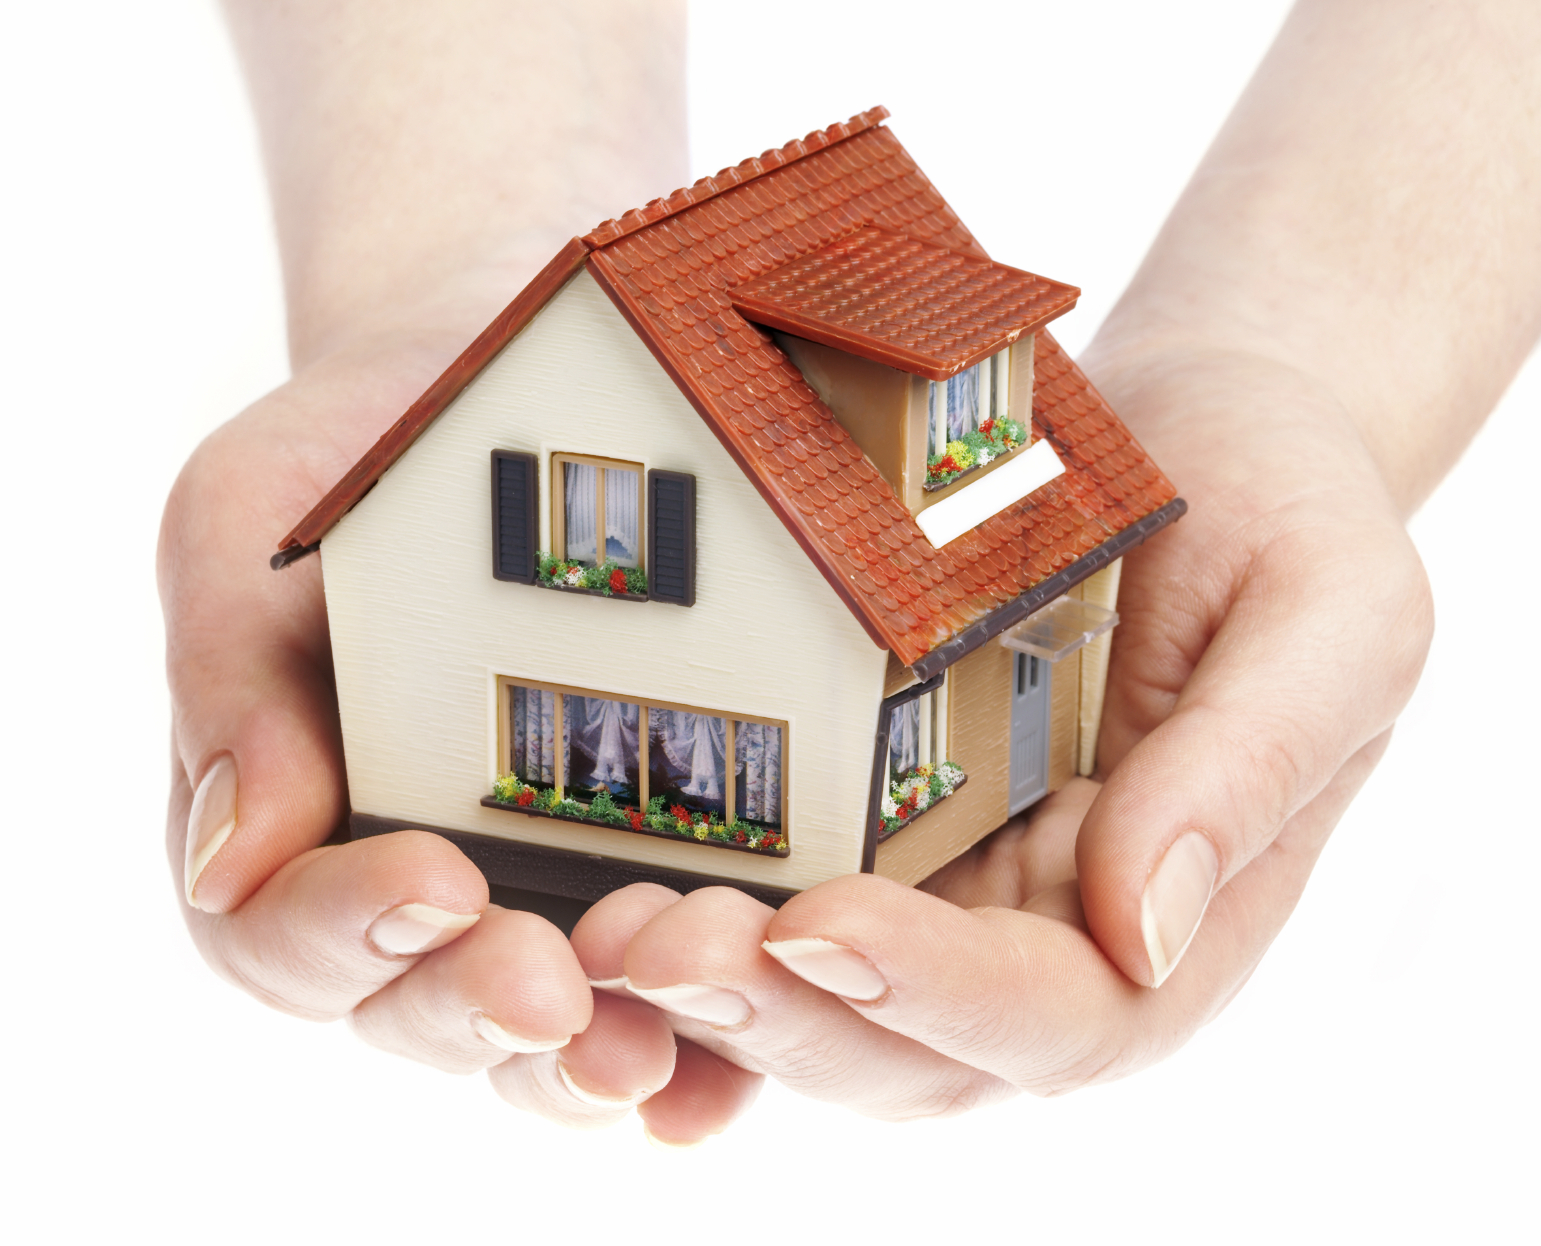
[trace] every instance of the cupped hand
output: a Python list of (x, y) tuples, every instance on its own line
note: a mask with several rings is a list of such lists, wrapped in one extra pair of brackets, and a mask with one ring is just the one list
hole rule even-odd
[(166, 840), (189, 928), (204, 957), (220, 974), (275, 1008), (315, 1020), (348, 1017), (365, 1041), (452, 1072), (490, 1071), (494, 1088), (510, 1102), (572, 1125), (608, 1123), (644, 1100), (644, 1118), (665, 1141), (682, 1136), (672, 1117), (687, 1102), (696, 1133), (721, 1127), (754, 1096), (759, 1081), (676, 1038), (656, 1011), (634, 1001), (593, 995), (567, 939), (542, 918), (489, 905), (487, 884), (475, 866), (441, 836), (409, 831), (348, 843), (326, 844), (347, 816), (345, 778), (318, 557), (274, 573), (267, 562), (279, 539), (407, 406), (460, 345), (461, 334), (386, 338), (324, 358), (209, 437), (182, 471), (166, 507), (159, 558), (174, 714), (173, 778)]
[(799, 1091), (890, 1119), (950, 1113), (1021, 1090), (1050, 1095), (1129, 1073), (1169, 1054), (1227, 1003), (1252, 972), (1298, 900), (1326, 837), (1375, 764), (1420, 672), (1433, 629), (1428, 584), (1386, 485), (1342, 406), (1307, 374), (1258, 356), (1173, 350), (1102, 371), (1106, 393), (1191, 503), (1187, 518), (1126, 558), (1099, 753), (1101, 783), (1078, 779), (913, 890), (874, 876), (845, 876), (796, 896), (777, 912), (726, 888), (677, 896), (660, 888), (632, 888), (604, 900), (581, 921), (572, 940), (591, 978), (664, 1009), (676, 1031), (743, 1067), (773, 1075)]

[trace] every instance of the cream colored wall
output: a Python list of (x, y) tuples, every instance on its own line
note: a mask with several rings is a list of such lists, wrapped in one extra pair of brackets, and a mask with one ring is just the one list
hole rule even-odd
[[(888, 655), (876, 647), (587, 273), (577, 276), (462, 394), (324, 541), (322, 555), (353, 808), (361, 812), (783, 887), (801, 888), (859, 868), (874, 733)], [(790, 857), (779, 859), (482, 808), (496, 773), (495, 680), (499, 674), (788, 721), (784, 778)], [(693, 608), (609, 600), (496, 581), (491, 574), (490, 451), (496, 448), (540, 453), (542, 548), (549, 548), (550, 455), (559, 452), (589, 453), (694, 474), (697, 482), (697, 598)]]

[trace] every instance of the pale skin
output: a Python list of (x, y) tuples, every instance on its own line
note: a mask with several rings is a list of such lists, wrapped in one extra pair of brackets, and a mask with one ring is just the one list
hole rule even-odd
[[(322, 848), (344, 810), (344, 781), (317, 560), (274, 576), (264, 559), (285, 532), (568, 236), (684, 182), (681, 12), (674, 6), (402, 3), (277, 5), (229, 3), (262, 125), (284, 260), (295, 378), (209, 438), (185, 469), (168, 505), (160, 555), (176, 722), (169, 850), (183, 883), (193, 789), (216, 814), (225, 786), (237, 793), (235, 827), (211, 855), (195, 853), (188, 922), (211, 964), (275, 1006), (309, 1017), (350, 1016), (366, 1040), (457, 1072), (485, 1068), (509, 1101), (569, 1123), (603, 1123), (638, 1108), (656, 1138), (682, 1144), (725, 1128), (769, 1073), (801, 1091), (889, 1119), (948, 1113), (1022, 1090), (1051, 1094), (1131, 1072), (1172, 1052), (1239, 991), (1296, 903), (1327, 835), (1379, 757), (1418, 677), (1433, 627), (1428, 585), (1403, 526), (1479, 426), (1541, 332), (1541, 11), (1527, 0), (1408, 5), (1397, 0), (1302, 0), (1194, 178), (1129, 290), (1080, 362), (1192, 505), (1188, 518), (1127, 559), (1096, 781), (1078, 781), (914, 890), (868, 876), (834, 880), (773, 911), (735, 892), (632, 887), (595, 905), (568, 941), (540, 918), (490, 907), (478, 872), (442, 839), (412, 833)], [(380, 950), (402, 905), (442, 917), (394, 930), (440, 932), (425, 953)]]

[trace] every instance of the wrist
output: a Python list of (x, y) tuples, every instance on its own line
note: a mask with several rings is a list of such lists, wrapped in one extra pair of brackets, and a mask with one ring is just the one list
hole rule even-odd
[(1345, 400), (1327, 379), (1280, 356), (1236, 340), (1181, 332), (1167, 326), (1139, 329), (1127, 324), (1100, 334), (1082, 358), (1089, 376), (1134, 433), (1170, 471), (1180, 491), (1197, 508), (1223, 500), (1226, 509), (1269, 509), (1300, 494), (1327, 491), (1368, 501), (1403, 522), (1410, 508)]

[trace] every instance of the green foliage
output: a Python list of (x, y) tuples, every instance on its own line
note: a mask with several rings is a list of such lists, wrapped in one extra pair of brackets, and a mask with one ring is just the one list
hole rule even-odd
[(539, 552), (538, 558), (537, 582), (543, 586), (557, 588), (583, 588), (610, 597), (617, 591), (614, 579), (618, 572), (628, 594), (646, 594), (648, 586), (646, 574), (639, 568), (622, 568), (613, 558), (596, 565), (561, 558), (546, 552)]
[(924, 764), (890, 782), (889, 791), (883, 802), (880, 817), (883, 831), (887, 834), (897, 830), (911, 819), (951, 794), (965, 778), (964, 771), (954, 763), (949, 761), (935, 766)]
[(587, 816), (591, 819), (607, 822), (616, 825), (626, 827), (630, 825), (629, 819), (621, 807), (616, 804), (610, 791), (600, 791), (590, 803), (587, 810)]
[(942, 454), (928, 457), (927, 484), (935, 488), (950, 483), (971, 469), (986, 464), (1027, 441), (1027, 431), (1020, 422), (1010, 419), (986, 420), (978, 430), (969, 431), (960, 438), (947, 443)]
[(608, 790), (598, 791), (587, 806), (572, 797), (558, 798), (556, 790), (523, 783), (513, 774), (499, 776), (493, 786), (494, 799), (506, 804), (563, 818), (580, 819), (630, 829), (646, 829), (703, 842), (730, 843), (774, 855), (785, 856), (788, 850), (780, 829), (742, 822), (729, 827), (714, 814), (689, 811), (678, 805), (666, 808), (667, 800), (663, 795), (653, 797), (642, 812), (619, 805)]

